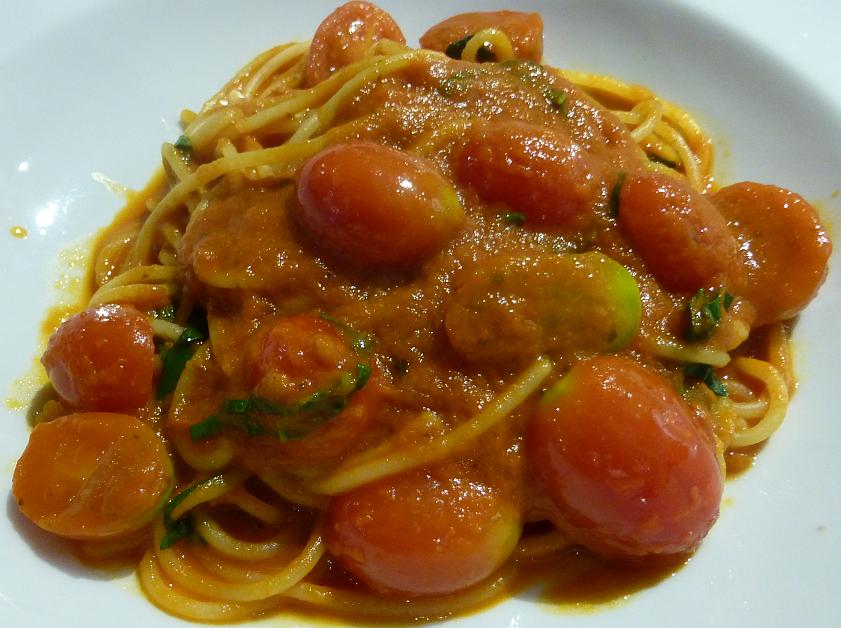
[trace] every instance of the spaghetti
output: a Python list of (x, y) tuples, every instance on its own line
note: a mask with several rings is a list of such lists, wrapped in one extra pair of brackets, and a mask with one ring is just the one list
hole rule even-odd
[[(460, 15), (429, 30), (420, 49), (409, 48), (390, 16), (365, 2), (350, 2), (323, 21), (312, 42), (281, 45), (254, 58), (197, 112), (183, 111), (184, 135), (161, 149), (164, 175), (150, 190), (144, 215), (110, 229), (97, 252), (95, 289), (85, 319), (72, 319), (53, 337), (44, 360), (56, 391), (15, 473), (15, 493), (26, 516), (52, 532), (77, 539), (88, 555), (141, 553), (138, 577), (152, 602), (172, 614), (198, 621), (236, 621), (293, 608), (393, 621), (441, 618), (480, 606), (509, 592), (522, 565), (553, 560), (575, 545), (611, 557), (674, 554), (693, 550), (717, 517), (726, 451), (764, 443), (781, 424), (794, 383), (788, 351), (789, 321), (820, 287), (830, 244), (812, 211), (789, 223), (811, 221), (813, 279), (791, 287), (792, 304), (776, 312), (747, 290), (735, 239), (752, 244), (750, 231), (733, 231), (784, 190), (715, 191), (711, 141), (686, 112), (643, 88), (611, 78), (541, 66), (540, 17), (508, 12)], [(558, 442), (589, 442), (567, 418), (579, 412), (586, 417), (618, 416), (637, 426), (659, 460), (658, 446), (692, 448), (697, 459), (655, 472), (671, 479), (637, 478), (661, 511), (617, 515), (665, 521), (652, 537), (643, 522), (626, 536), (605, 532), (588, 500), (611, 494), (611, 482), (580, 498), (565, 478), (583, 474), (599, 486), (598, 472), (568, 457)], [(170, 484), (156, 488), (157, 504), (124, 522), (126, 534), (105, 534), (107, 514), (92, 505), (102, 482), (127, 495), (150, 492), (144, 477), (98, 479), (102, 460), (90, 460), (93, 476), (62, 478), (72, 496), (31, 504), (40, 481), (30, 470), (37, 462), (48, 476), (59, 455), (39, 453), (49, 425), (66, 448), (73, 430), (118, 431), (114, 412), (135, 415), (148, 442), (166, 441), (167, 456), (145, 462)], [(98, 334), (108, 335), (110, 352), (128, 346), (115, 376), (94, 347)], [(674, 228), (717, 238), (698, 250), (682, 243)], [(760, 258), (797, 264), (772, 243), (754, 251)], [(683, 436), (666, 442), (658, 422), (665, 415)], [(604, 397), (616, 381), (635, 409)], [(85, 511), (83, 526), (66, 521), (65, 506)], [(116, 401), (99, 393), (110, 386), (121, 389)], [(619, 469), (624, 453), (603, 452)], [(522, 532), (539, 521), (550, 533)]]

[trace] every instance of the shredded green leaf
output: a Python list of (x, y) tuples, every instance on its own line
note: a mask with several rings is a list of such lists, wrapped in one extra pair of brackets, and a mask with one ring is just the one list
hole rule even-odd
[(374, 342), (373, 338), (369, 333), (361, 332), (339, 320), (330, 314), (322, 311), (318, 314), (322, 319), (332, 323), (342, 334), (349, 342), (351, 346), (358, 355), (369, 356), (373, 350)]
[(191, 152), (192, 148), (192, 144), (190, 139), (186, 134), (181, 134), (174, 144), (175, 148), (185, 153)]
[(525, 223), (526, 219), (525, 214), (517, 212), (507, 212), (500, 215), (504, 222), (511, 224), (515, 226), (521, 226)]
[(449, 57), (455, 59), (461, 59), (461, 56), (468, 42), (473, 37), (472, 33), (459, 40), (450, 43), (445, 50), (445, 54)]
[(547, 99), (554, 109), (561, 112), (564, 112), (568, 96), (567, 92), (557, 89), (553, 87), (549, 87), (546, 92), (545, 95)]
[(162, 349), (160, 355), (163, 367), (156, 391), (156, 398), (160, 400), (173, 392), (188, 361), (194, 354), (197, 348), (207, 337), (207, 331), (189, 325), (171, 347)]
[(244, 399), (230, 399), (225, 401), (221, 413), (212, 415), (206, 419), (190, 427), (190, 435), (194, 442), (214, 435), (227, 428), (237, 430), (252, 436), (273, 436), (283, 441), (301, 439), (313, 429), (342, 411), (353, 394), (365, 386), (371, 374), (371, 367), (358, 362), (355, 373), (343, 373), (334, 384), (293, 403), (279, 403), (255, 395)]
[(171, 515), (175, 508), (189, 496), (203, 482), (199, 482), (190, 486), (169, 500), (163, 511), (163, 516), (165, 532), (160, 544), (160, 549), (167, 549), (182, 539), (194, 536), (194, 529), (189, 513), (186, 513), (174, 521)]
[(703, 289), (699, 289), (690, 299), (688, 304), (689, 324), (686, 335), (687, 340), (694, 341), (703, 340), (711, 336), (715, 329), (719, 324), (724, 314), (733, 301), (733, 296), (720, 289), (711, 299)]
[(728, 392), (722, 381), (716, 374), (712, 366), (703, 364), (693, 363), (689, 363), (684, 366), (684, 372), (687, 377), (701, 381), (711, 389), (717, 396), (728, 397)]
[(609, 201), (609, 209), (610, 213), (613, 217), (617, 217), (619, 214), (619, 204), (622, 184), (623, 185), (627, 176), (626, 172), (620, 172), (617, 177), (617, 180), (612, 189)]

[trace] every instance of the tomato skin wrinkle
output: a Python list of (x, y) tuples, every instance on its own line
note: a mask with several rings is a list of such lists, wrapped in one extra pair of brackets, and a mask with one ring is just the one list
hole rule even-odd
[(544, 399), (530, 426), (530, 449), (535, 470), (557, 509), (558, 525), (579, 543), (607, 556), (640, 556), (682, 553), (695, 548), (716, 520), (723, 487), (721, 474), (710, 438), (696, 423), (691, 411), (666, 380), (627, 359), (610, 356), (600, 356), (577, 363)]

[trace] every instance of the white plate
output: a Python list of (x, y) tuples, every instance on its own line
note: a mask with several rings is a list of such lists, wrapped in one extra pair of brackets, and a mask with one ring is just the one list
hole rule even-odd
[[(58, 252), (82, 243), (119, 208), (122, 202), (91, 177), (97, 171), (136, 189), (155, 170), (161, 142), (179, 136), (178, 113), (183, 106), (196, 107), (253, 55), (277, 42), (308, 37), (329, 9), (323, 1), (189, 2), (90, 0), (74, 3), (42, 1), (5, 7), (0, 33), (0, 271), (3, 297), (0, 384), (9, 400), (23, 400), (33, 385), (13, 382), (30, 371), (38, 355), (39, 325), (47, 308), (63, 296), (53, 287), (62, 270)], [(791, 187), (818, 203), (831, 227), (841, 217), (841, 78), (836, 28), (841, 22), (841, 4), (805, 0), (771, 8), (760, 0), (735, 3), (725, 0), (686, 0), (682, 2), (566, 2), (518, 3), (541, 11), (546, 22), (546, 60), (557, 65), (604, 72), (648, 85), (692, 110), (720, 142), (720, 172), (726, 180), (753, 179)], [(755, 468), (729, 485), (721, 519), (688, 567), (623, 604), (588, 614), (566, 616), (517, 598), (459, 623), (510, 626), (563, 622), (580, 626), (831, 626), (840, 620), (838, 564), (841, 560), (841, 458), (837, 454), (841, 440), (839, 368), (841, 290), (837, 255), (825, 287), (797, 325), (795, 346), (801, 383), (784, 426), (761, 454)], [(81, 568), (60, 549), (60, 543), (33, 531), (19, 516), (8, 490), (15, 461), (27, 441), (24, 411), (0, 408), (0, 492), (6, 493), (6, 517), (0, 517), (0, 626), (187, 626), (160, 612), (143, 599), (131, 575), (115, 578)], [(469, 5), (427, 0), (420, 3), (383, 2), (413, 40), (429, 25)], [(28, 229), (28, 239), (14, 239), (9, 230), (18, 225)], [(469, 8), (495, 8), (504, 3), (475, 1)]]

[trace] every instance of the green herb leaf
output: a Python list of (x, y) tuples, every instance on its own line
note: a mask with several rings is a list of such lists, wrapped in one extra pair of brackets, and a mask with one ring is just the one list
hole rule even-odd
[(161, 351), (162, 370), (155, 396), (159, 400), (164, 398), (174, 390), (187, 363), (194, 354), (197, 348), (207, 337), (207, 332), (192, 326), (188, 326), (172, 346)]
[(460, 59), (468, 41), (473, 37), (472, 33), (459, 40), (450, 43), (445, 50), (445, 54), (449, 57), (455, 59)]
[(553, 87), (549, 87), (546, 92), (545, 95), (552, 107), (558, 111), (563, 112), (568, 98), (567, 92), (557, 89)]
[(689, 320), (689, 326), (687, 330), (686, 339), (692, 341), (703, 340), (710, 337), (720, 322), (724, 314), (729, 307), (733, 300), (733, 296), (720, 289), (713, 298), (709, 297), (703, 289), (699, 289), (690, 299), (688, 306)]
[(617, 177), (617, 180), (612, 189), (609, 201), (609, 211), (612, 217), (618, 217), (619, 213), (619, 204), (622, 184), (623, 185), (627, 176), (626, 172), (620, 172)]
[(727, 390), (720, 378), (716, 375), (712, 366), (703, 364), (693, 363), (687, 363), (684, 368), (684, 372), (687, 377), (701, 381), (711, 389), (717, 396), (725, 397), (729, 396)]
[(217, 415), (212, 415), (199, 423), (190, 426), (189, 431), (191, 438), (194, 442), (207, 438), (214, 435), (222, 430), (224, 426), (221, 419)]
[(176, 507), (186, 499), (202, 482), (198, 482), (190, 486), (180, 493), (169, 500), (163, 511), (163, 516), (165, 532), (160, 544), (160, 549), (167, 549), (179, 540), (193, 536), (194, 532), (192, 520), (187, 512), (176, 520), (172, 520), (172, 513)]
[(319, 313), (320, 318), (333, 324), (349, 342), (349, 343), (356, 353), (363, 356), (369, 356), (373, 350), (374, 340), (372, 336), (364, 332), (361, 332), (339, 320), (330, 314), (323, 311)]
[(186, 134), (181, 134), (174, 144), (175, 148), (185, 153), (191, 152), (192, 148), (192, 144), (190, 139)]
[(526, 219), (525, 214), (517, 212), (507, 212), (500, 215), (504, 222), (511, 224), (515, 226), (521, 226), (525, 223)]
[(319, 390), (297, 402), (289, 403), (277, 403), (263, 397), (253, 396), (243, 399), (229, 399), (224, 402), (222, 414), (212, 416), (190, 427), (190, 435), (194, 442), (214, 435), (227, 428), (237, 430), (252, 436), (272, 436), (284, 441), (302, 438), (314, 428), (341, 412), (352, 395), (366, 385), (371, 375), (371, 367), (366, 364), (358, 363), (354, 374), (343, 373), (332, 386)]

